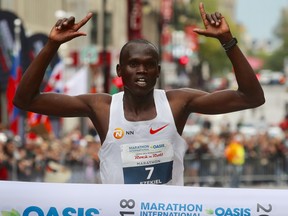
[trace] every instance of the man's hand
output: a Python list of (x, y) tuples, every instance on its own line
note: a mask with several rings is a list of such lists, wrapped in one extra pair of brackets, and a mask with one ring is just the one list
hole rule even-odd
[(194, 28), (194, 32), (195, 32), (201, 35), (203, 35), (209, 37), (213, 37), (218, 39), (221, 41), (225, 41), (230, 38), (231, 40), (232, 36), (228, 25), (224, 17), (218, 12), (216, 12), (212, 14), (208, 14), (206, 13), (204, 8), (204, 4), (202, 2), (199, 4), (199, 8), (202, 20), (205, 27), (205, 29)]
[(72, 17), (68, 18), (59, 19), (53, 27), (51, 31), (49, 36), (49, 40), (54, 42), (58, 45), (60, 46), (61, 44), (71, 40), (74, 38), (81, 36), (86, 36), (86, 33), (79, 31), (78, 30), (89, 21), (92, 16), (92, 13), (88, 13), (86, 17), (83, 18), (80, 22), (76, 23), (75, 22), (75, 17), (71, 16)]

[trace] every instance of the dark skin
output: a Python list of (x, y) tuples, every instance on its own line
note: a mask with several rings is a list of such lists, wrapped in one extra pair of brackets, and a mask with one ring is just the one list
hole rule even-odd
[[(27, 69), (18, 87), (14, 100), (14, 105), (24, 110), (30, 111), (47, 115), (51, 115), (65, 117), (89, 117), (93, 123), (103, 144), (107, 133), (109, 122), (109, 112), (111, 100), (111, 95), (103, 93), (87, 94), (76, 96), (69, 96), (64, 94), (50, 93), (41, 93), (39, 90), (45, 71), (51, 60), (57, 51), (60, 45), (77, 37), (87, 35), (83, 32), (78, 30), (89, 21), (92, 15), (90, 13), (77, 24), (74, 17), (67, 19), (59, 20), (50, 32), (49, 39), (47, 43), (39, 54)], [(255, 75), (253, 70), (237, 45), (226, 53), (233, 66), (238, 86), (238, 90), (224, 90), (211, 93), (189, 88), (174, 89), (166, 92), (174, 118), (178, 133), (182, 134), (183, 129), (190, 113), (215, 114), (226, 113), (261, 106), (265, 101), (263, 91)], [(153, 119), (157, 115), (154, 102), (153, 94), (153, 90), (160, 73), (161, 68), (158, 61), (158, 54), (156, 49), (151, 44), (139, 43), (131, 43), (125, 49), (123, 58), (117, 66), (117, 74), (122, 78), (124, 85), (124, 108), (125, 118), (130, 121), (137, 121)], [(203, 4), (200, 2), (199, 9), (204, 25), (204, 29), (194, 29), (195, 32), (201, 35), (218, 39), (221, 44), (227, 43), (233, 37), (229, 27), (225, 19), (220, 13), (206, 14)]]

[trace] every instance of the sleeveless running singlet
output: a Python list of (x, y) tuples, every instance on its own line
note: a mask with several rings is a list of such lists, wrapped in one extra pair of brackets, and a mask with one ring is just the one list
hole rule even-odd
[(180, 185), (184, 184), (183, 176), (184, 168), (183, 161), (186, 148), (186, 142), (178, 133), (175, 125), (173, 116), (164, 90), (158, 90), (154, 89), (154, 98), (156, 107), (157, 115), (153, 120), (133, 122), (125, 120), (123, 106), (123, 91), (113, 95), (110, 108), (110, 112), (109, 127), (107, 136), (99, 151), (100, 165), (100, 171), (101, 179), (103, 184), (159, 184)]

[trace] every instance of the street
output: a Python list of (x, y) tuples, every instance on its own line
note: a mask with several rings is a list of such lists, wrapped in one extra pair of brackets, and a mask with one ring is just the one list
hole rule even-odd
[(245, 124), (257, 124), (262, 121), (260, 117), (264, 117), (265, 122), (270, 125), (277, 125), (284, 118), (285, 114), (285, 106), (288, 106), (288, 93), (284, 85), (264, 85), (263, 88), (266, 100), (265, 104), (260, 107), (254, 109), (250, 109), (226, 114), (209, 116), (208, 117), (213, 123), (213, 127), (219, 128), (218, 126), (224, 123), (229, 122), (234, 129), (236, 125), (239, 121)]

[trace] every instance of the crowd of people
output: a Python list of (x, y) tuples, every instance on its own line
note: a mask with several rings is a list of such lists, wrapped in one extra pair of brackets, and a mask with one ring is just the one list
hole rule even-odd
[(44, 138), (34, 133), (28, 133), (24, 144), (17, 136), (13, 136), (11, 132), (3, 127), (0, 131), (0, 180), (14, 180), (25, 181), (48, 182), (62, 182), (85, 183), (98, 183), (98, 172), (99, 164), (98, 151), (100, 147), (100, 141), (98, 137), (89, 134), (85, 135), (81, 134), (80, 130), (76, 129), (67, 134), (62, 139), (52, 138)]
[[(279, 175), (286, 176), (286, 183), (288, 174), (288, 129), (283, 127), (283, 136), (274, 136), (267, 131), (259, 130), (257, 134), (248, 136), (236, 130), (232, 131), (230, 126), (226, 125), (217, 132), (213, 130), (212, 123), (200, 116), (192, 123), (201, 125), (201, 130), (196, 133), (192, 136), (187, 136), (183, 135), (187, 142), (187, 149), (185, 159), (185, 185), (214, 186), (222, 186), (239, 187), (241, 176), (247, 176), (246, 183), (251, 184), (258, 182), (263, 182), (273, 180), (277, 183)], [(60, 139), (52, 138), (47, 139), (32, 133), (27, 134), (25, 145), (5, 127), (1, 126), (0, 131), (0, 180), (10, 180), (44, 182), (96, 183), (101, 183), (99, 175), (99, 162), (98, 151), (101, 144), (98, 136), (93, 132), (86, 134), (82, 134), (78, 128), (68, 133)], [(239, 145), (240, 147), (240, 157), (232, 159), (237, 153)], [(285, 119), (278, 126), (285, 125)], [(244, 151), (241, 152), (241, 145)], [(259, 180), (257, 176), (261, 177)]]
[[(287, 182), (288, 178), (288, 136), (287, 117), (277, 125), (269, 125), (269, 123), (262, 122), (261, 125), (255, 126), (255, 131), (248, 133), (240, 129), (244, 126), (239, 123), (234, 127), (228, 123), (221, 125), (221, 129), (216, 132), (212, 129), (212, 124), (206, 119), (199, 120), (203, 130), (197, 132), (194, 136), (186, 136), (188, 146), (187, 154), (190, 155), (189, 160), (186, 160), (186, 174), (189, 184), (195, 185), (227, 185), (231, 187), (239, 187), (241, 183), (241, 179), (246, 183), (250, 184), (261, 183), (274, 183), (279, 184)], [(200, 123), (197, 117), (196, 122)]]

